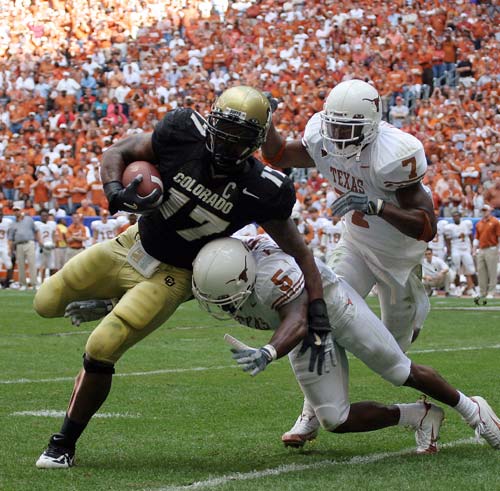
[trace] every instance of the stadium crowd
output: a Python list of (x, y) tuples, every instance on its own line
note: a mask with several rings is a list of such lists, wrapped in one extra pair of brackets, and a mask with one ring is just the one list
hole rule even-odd
[[(357, 78), (372, 82), (382, 95), (384, 119), (421, 139), (430, 165), (424, 182), (431, 188), (437, 215), (446, 219), (458, 211), (464, 217), (481, 218), (486, 205), (493, 216), (500, 217), (500, 188), (499, 33), (500, 9), (496, 2), (465, 1), (412, 1), (348, 0), (344, 2), (303, 0), (273, 1), (184, 0), (160, 2), (134, 0), (66, 1), (0, 0), (0, 204), (4, 216), (20, 214), (35, 216), (48, 209), (48, 220), (59, 222), (55, 230), (64, 230), (66, 215), (78, 219), (104, 214), (107, 207), (99, 174), (100, 154), (116, 140), (133, 133), (150, 131), (166, 112), (180, 106), (191, 106), (204, 116), (215, 97), (232, 84), (247, 84), (269, 92), (280, 101), (274, 116), (276, 127), (291, 138), (300, 136), (308, 119), (321, 108), (330, 88), (340, 81)], [(308, 173), (294, 173), (298, 202), (294, 216), (317, 255), (328, 256), (340, 238), (341, 225), (328, 209), (335, 196), (330, 184), (314, 169)], [(67, 248), (68, 238), (64, 235), (49, 240)], [(444, 244), (444, 259), (449, 255), (443, 230), (439, 238)], [(92, 244), (91, 230), (80, 245)], [(60, 253), (62, 258), (53, 269), (60, 267), (69, 255)], [(36, 238), (43, 250), (44, 240)], [(479, 242), (470, 251), (475, 254)]]

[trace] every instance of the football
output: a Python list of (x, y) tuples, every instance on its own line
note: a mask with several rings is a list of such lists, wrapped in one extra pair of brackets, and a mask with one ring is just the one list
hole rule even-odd
[(163, 185), (159, 171), (154, 165), (146, 161), (137, 161), (130, 164), (126, 167), (122, 176), (122, 185), (127, 186), (136, 177), (140, 174), (143, 176), (143, 180), (139, 185), (137, 189), (137, 194), (141, 197), (145, 197), (151, 194), (155, 189), (159, 189), (162, 194), (163, 192)]

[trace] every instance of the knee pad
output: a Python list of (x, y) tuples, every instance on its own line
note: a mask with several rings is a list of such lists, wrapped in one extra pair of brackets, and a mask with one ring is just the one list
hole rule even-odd
[(46, 280), (37, 291), (33, 301), (34, 310), (41, 316), (46, 318), (61, 317), (64, 313), (65, 306), (61, 299), (66, 288), (66, 286), (61, 273), (57, 273)]
[(93, 359), (84, 354), (83, 357), (83, 364), (84, 370), (88, 373), (96, 373), (109, 374), (113, 375), (115, 372), (114, 365), (112, 364), (104, 363)]
[(333, 431), (347, 420), (349, 413), (350, 405), (346, 403), (345, 407), (339, 408), (330, 405), (328, 406), (314, 407), (315, 413), (321, 425), (325, 430), (329, 431)]

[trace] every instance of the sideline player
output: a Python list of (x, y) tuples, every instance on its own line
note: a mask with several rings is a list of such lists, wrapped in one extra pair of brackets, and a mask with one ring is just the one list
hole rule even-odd
[(35, 222), (35, 228), (39, 234), (40, 257), (39, 255), (40, 264), (39, 269), (40, 283), (43, 283), (46, 278), (47, 268), (49, 271), (47, 278), (51, 275), (55, 273), (55, 259), (54, 252), (56, 240), (56, 231), (57, 225), (54, 220), (49, 220), (49, 214), (47, 209), (42, 209), (40, 212), (40, 221)]
[(116, 233), (118, 226), (117, 220), (109, 218), (109, 211), (105, 209), (101, 209), (100, 214), (100, 220), (94, 220), (91, 225), (93, 239), (93, 243), (100, 243), (115, 238), (117, 234)]
[(473, 225), (471, 220), (463, 220), (460, 212), (456, 211), (452, 215), (453, 222), (447, 224), (444, 229), (444, 233), (448, 255), (451, 259), (455, 273), (456, 271), (455, 284), (456, 288), (460, 289), (460, 272), (463, 271), (467, 282), (467, 286), (466, 295), (476, 297), (475, 284), (477, 282), (476, 271), (472, 254), (472, 249), (473, 237), (472, 235)]
[[(410, 426), (416, 429), (417, 453), (433, 453), (437, 451), (436, 442), (444, 413), (438, 406), (422, 401), (412, 404), (398, 404), (387, 406), (370, 401), (348, 403), (348, 379), (349, 371), (346, 349), (383, 378), (395, 385), (412, 387), (452, 407), (494, 448), (500, 449), (500, 421), (486, 401), (478, 396), (470, 398), (455, 389), (432, 368), (414, 363), (403, 352), (389, 332), (360, 296), (349, 285), (322, 262), (318, 262), (322, 277), (326, 303), (335, 341), (332, 346), (335, 356), (325, 358), (325, 372), (321, 375), (309, 371), (299, 343), (307, 331), (306, 315), (307, 295), (303, 287), (303, 277), (293, 258), (285, 254), (270, 240), (263, 235), (250, 239), (221, 238), (205, 245), (198, 254), (193, 264), (193, 292), (201, 307), (218, 318), (224, 313), (250, 328), (275, 330), (268, 344), (260, 348), (252, 348), (233, 339), (233, 356), (243, 369), (255, 376), (274, 360), (288, 353), (297, 380), (314, 411), (314, 417), (326, 430), (339, 433), (369, 431), (396, 425)], [(316, 436), (318, 427), (314, 425), (306, 438), (294, 440), (284, 439), (286, 445), (300, 446)]]
[[(333, 216), (345, 216), (343, 234), (328, 263), (341, 276), (364, 298), (376, 284), (380, 303), (382, 320), (404, 352), (417, 336), (430, 309), (429, 301), (421, 281), (421, 261), (428, 242), (432, 240), (436, 231), (436, 221), (431, 197), (421, 183), (427, 168), (423, 147), (419, 140), (381, 120), (382, 106), (378, 92), (373, 86), (363, 81), (354, 79), (338, 84), (327, 97), (323, 111), (314, 114), (308, 122), (302, 140), (285, 141), (272, 124), (262, 149), (267, 161), (273, 165), (285, 167), (317, 167), (328, 180), (339, 197), (332, 205)], [(306, 400), (303, 411), (303, 421), (313, 414)]]
[[(264, 141), (272, 116), (270, 103), (263, 93), (250, 87), (238, 86), (224, 91), (214, 104), (207, 120), (188, 107), (168, 112), (152, 134), (137, 134), (116, 142), (103, 155), (101, 174), (112, 215), (119, 210), (145, 212), (140, 220), (115, 239), (93, 246), (66, 264), (62, 270), (45, 282), (35, 297), (34, 305), (37, 312), (44, 317), (61, 317), (70, 303), (92, 299), (118, 299), (117, 303), (90, 335), (85, 348), (83, 368), (77, 376), (65, 419), (59, 432), (51, 436), (48, 447), (35, 464), (40, 468), (67, 468), (73, 465), (76, 442), (92, 417), (106, 399), (110, 389), (115, 364), (128, 349), (163, 324), (183, 301), (191, 297), (191, 275), (192, 261), (201, 247), (214, 238), (230, 235), (248, 223), (257, 222), (289, 253), (296, 258), (303, 272), (309, 295), (309, 328), (325, 341), (330, 332), (320, 277), (312, 255), (289, 217), (295, 202), (293, 183), (283, 174), (266, 167), (251, 155)], [(135, 191), (141, 180), (139, 176), (125, 189), (121, 183), (121, 177), (126, 166), (137, 160), (148, 161), (158, 166), (166, 193), (163, 197), (155, 191), (147, 198), (140, 198)], [(310, 349), (314, 353), (321, 353), (325, 346), (321, 342)]]

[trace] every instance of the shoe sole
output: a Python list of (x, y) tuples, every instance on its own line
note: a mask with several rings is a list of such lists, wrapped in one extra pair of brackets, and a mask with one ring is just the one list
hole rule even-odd
[(64, 464), (59, 464), (49, 461), (42, 461), (38, 460), (35, 465), (39, 469), (68, 469), (74, 466), (74, 460), (70, 463)]
[(285, 447), (298, 448), (302, 448), (308, 441), (312, 441), (317, 438), (318, 431), (314, 431), (305, 435), (301, 435), (295, 434), (285, 436), (284, 434), (282, 437), (282, 441)]

